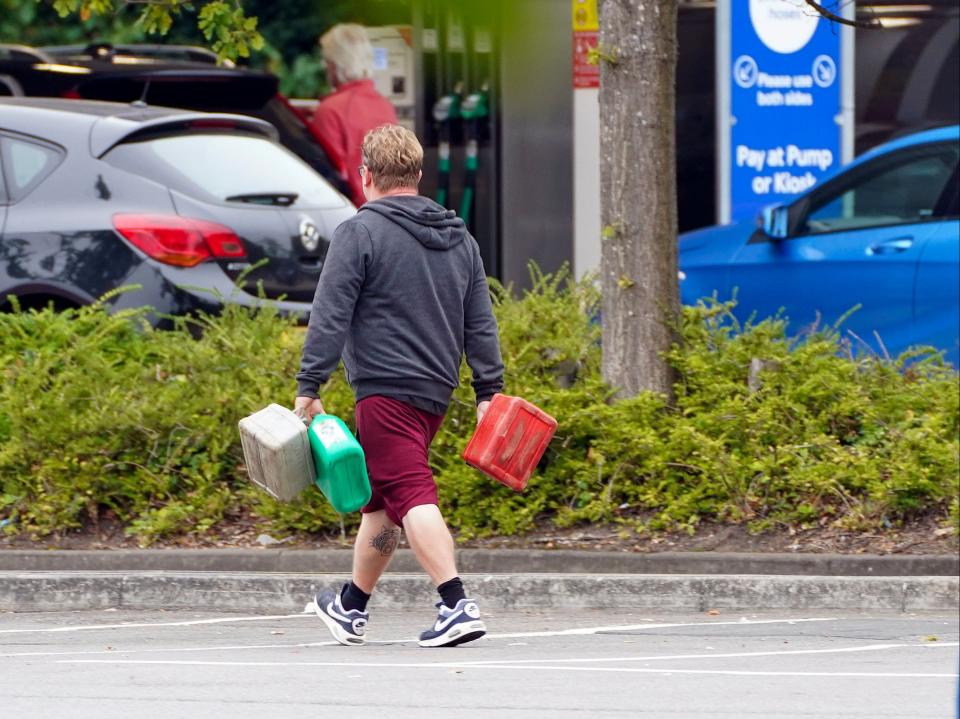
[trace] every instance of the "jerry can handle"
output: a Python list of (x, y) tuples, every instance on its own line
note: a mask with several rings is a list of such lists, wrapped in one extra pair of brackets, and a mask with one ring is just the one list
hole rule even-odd
[(303, 407), (293, 409), (294, 414), (307, 426), (310, 426), (310, 421)]

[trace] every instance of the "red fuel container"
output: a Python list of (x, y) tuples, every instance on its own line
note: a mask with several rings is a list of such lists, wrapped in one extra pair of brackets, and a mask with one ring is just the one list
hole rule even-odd
[(463, 457), (468, 464), (516, 491), (522, 491), (545, 451), (557, 427), (557, 420), (524, 399), (496, 393), (492, 399), (491, 404), (467, 445)]

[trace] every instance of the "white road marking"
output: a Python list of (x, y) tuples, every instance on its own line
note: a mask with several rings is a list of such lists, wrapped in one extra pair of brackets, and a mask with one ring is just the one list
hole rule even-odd
[(48, 628), (12, 629), (0, 629), (0, 634), (29, 633), (49, 633), (112, 629), (170, 627), (251, 621), (274, 620), (308, 616), (302, 613), (284, 615), (267, 615), (220, 618), (174, 622), (140, 623), (129, 623), (56, 627)]
[[(855, 652), (902, 648), (927, 647), (959, 647), (959, 642), (938, 642), (921, 644), (884, 644), (832, 649), (791, 650), (716, 654), (702, 654), (604, 658), (480, 660), (457, 663), (449, 666), (489, 667), (555, 664), (652, 661), (712, 658), (736, 658)], [(123, 660), (118, 657), (139, 654), (260, 650), (269, 649), (299, 649), (337, 645), (334, 641), (300, 643), (211, 646), (194, 646), (148, 649), (123, 649), (38, 652), (12, 652), (0, 653), (0, 658), (91, 655), (117, 657), (113, 659), (75, 661), (100, 661), (104, 663), (134, 663), (138, 660)], [(798, 618), (788, 619), (745, 620), (721, 622), (710, 621), (587, 627), (547, 631), (510, 633), (489, 635), (483, 640), (586, 635), (605, 633), (683, 627), (699, 627), (740, 625), (791, 624), (810, 622), (838, 621), (834, 618)], [(57, 632), (102, 629), (151, 628), (176, 627), (233, 622), (286, 619), (307, 616), (303, 614), (264, 615), (156, 623), (129, 623), (15, 630), (0, 630), (8, 633), (19, 632)], [(228, 665), (279, 666), (354, 666), (349, 662), (333, 663), (289, 662), (257, 663), (227, 662)], [(367, 644), (384, 645), (413, 643), (417, 639), (410, 637), (390, 640), (370, 640)], [(356, 664), (356, 666), (446, 666), (432, 663), (388, 664)], [(215, 666), (219, 662), (198, 662)], [(172, 660), (166, 661), (156, 660), (160, 663), (177, 663)], [(184, 664), (195, 664), (185, 659)], [(64, 664), (71, 660), (59, 660)], [(153, 660), (141, 660), (147, 664)]]
[(79, 659), (75, 660), (57, 660), (57, 664), (88, 664), (202, 666), (233, 667), (288, 667), (375, 668), (381, 669), (389, 668), (474, 669), (514, 671), (518, 670), (600, 672), (668, 674), (699, 674), (751, 676), (830, 677), (937, 678), (957, 678), (958, 674), (944, 673), (847, 672), (760, 671), (621, 667), (585, 667), (559, 666), (555, 664), (521, 665), (506, 663), (497, 664), (439, 663), (316, 662), (240, 662), (218, 661), (154, 660), (137, 660)]
[(223, 646), (183, 647), (148, 649), (139, 649), (125, 650), (116, 648), (109, 650), (89, 650), (45, 652), (20, 652), (0, 653), (0, 658), (25, 657), (57, 656), (98, 655), (108, 654), (113, 655), (121, 655), (155, 653), (212, 651), (233, 651), (255, 649), (292, 649), (331, 646), (339, 646), (338, 642), (331, 640), (320, 642), (289, 644), (275, 644)]
[[(837, 621), (837, 618), (801, 618), (796, 619), (745, 620), (721, 622), (652, 623), (629, 625), (589, 627), (558, 630), (495, 634), (487, 634), (488, 638), (504, 638), (545, 637), (571, 635), (581, 635), (602, 633), (691, 626), (745, 625)], [(0, 634), (45, 633), (59, 633), (108, 629), (147, 628), (173, 627), (238, 622), (244, 622), (308, 617), (312, 619), (316, 615), (304, 613), (295, 614), (231, 617), (173, 622), (139, 623), (128, 623), (18, 629), (0, 629)], [(416, 640), (405, 639), (384, 642), (393, 643)]]
[[(655, 655), (622, 657), (545, 659), (534, 660), (522, 659), (479, 660), (460, 662), (409, 662), (251, 661), (152, 660), (104, 659), (74, 659), (56, 660), (60, 664), (78, 664), (82, 663), (199, 666), (270, 667), (322, 667), (415, 668), (528, 669), (532, 668), (583, 671), (606, 671), (660, 673), (689, 673), (788, 676), (865, 676), (916, 677), (955, 677), (955, 674), (921, 673), (804, 672), (725, 670), (662, 669), (629, 667), (574, 667), (561, 665), (570, 663), (587, 664), (614, 662), (640, 662), (727, 658), (782, 657), (817, 654), (840, 654), (923, 647), (928, 645), (899, 643), (825, 649), (747, 652), (712, 654)], [(960, 643), (945, 643), (941, 646), (958, 646)]]
[[(519, 659), (477, 660), (465, 662), (457, 665), (476, 666), (486, 664), (497, 665), (506, 664), (584, 662), (588, 663), (626, 661), (648, 661), (670, 659), (727, 658), (778, 655), (828, 653), (867, 651), (890, 648), (943, 648), (960, 646), (960, 642), (938, 642), (936, 643), (911, 644), (869, 645), (864, 647), (818, 650), (793, 650), (723, 654), (645, 656), (639, 657), (553, 659)], [(0, 658), (60, 656), (101, 655), (122, 656), (136, 654), (146, 654), (188, 652), (236, 651), (263, 649), (299, 649), (332, 646), (338, 646), (339, 642), (331, 641), (283, 644), (235, 645), (123, 650), (125, 649), (42, 652), (20, 652), (0, 653)], [(367, 644), (388, 645), (416, 642), (415, 637), (405, 639), (368, 641)], [(528, 643), (514, 643), (507, 646), (528, 646)]]
[(545, 637), (610, 633), (641, 630), (683, 627), (694, 626), (698, 627), (740, 625), (738, 626), (769, 624), (791, 624), (809, 622), (837, 621), (837, 618), (802, 618), (799, 619), (743, 620), (735, 621), (713, 622), (708, 621), (679, 623), (652, 623), (629, 625), (576, 628), (561, 630), (538, 631), (498, 634), (487, 634), (486, 639), (506, 639), (530, 637)]
[(710, 670), (655, 668), (620, 667), (577, 667), (550, 665), (545, 666), (533, 665), (516, 666), (512, 665), (485, 665), (477, 667), (467, 667), (471, 669), (501, 669), (505, 670), (520, 669), (543, 671), (551, 670), (564, 671), (637, 673), (656, 674), (725, 675), (748, 676), (816, 677), (850, 677), (873, 678), (939, 678), (956, 679), (960, 675), (947, 673), (903, 673), (881, 672), (815, 672), (791, 671)]
[[(877, 651), (902, 648), (915, 648), (929, 646), (924, 644), (914, 644), (898, 643), (896, 644), (880, 644), (841, 648), (793, 650), (780, 650), (753, 652), (668, 655), (658, 655), (619, 657), (601, 657), (546, 659), (516, 659), (479, 660), (462, 663), (466, 666), (529, 664), (630, 662), (697, 659), (740, 658), (821, 654), (832, 654)], [(960, 646), (959, 643), (944, 643), (940, 646)]]

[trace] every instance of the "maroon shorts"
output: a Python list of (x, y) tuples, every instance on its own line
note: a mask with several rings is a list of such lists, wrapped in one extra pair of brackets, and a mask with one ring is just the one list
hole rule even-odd
[(385, 510), (389, 519), (398, 525), (402, 525), (402, 519), (411, 508), (418, 505), (437, 503), (437, 489), (428, 461), (428, 449), (443, 420), (443, 415), (432, 414), (396, 399), (374, 394), (359, 401), (355, 410), (358, 440), (364, 451), (372, 492), (371, 501), (360, 511), (367, 513)]

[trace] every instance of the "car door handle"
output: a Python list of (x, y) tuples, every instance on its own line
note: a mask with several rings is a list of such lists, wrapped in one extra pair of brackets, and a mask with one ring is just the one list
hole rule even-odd
[(903, 237), (875, 244), (868, 247), (867, 252), (868, 255), (877, 255), (892, 254), (906, 251), (913, 246), (913, 237)]

